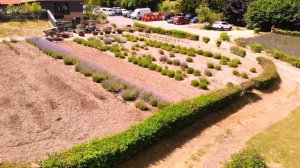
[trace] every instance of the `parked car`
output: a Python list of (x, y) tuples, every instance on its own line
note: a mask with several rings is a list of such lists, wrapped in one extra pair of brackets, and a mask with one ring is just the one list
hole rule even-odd
[(191, 19), (191, 23), (198, 23), (198, 16), (196, 16)]
[(115, 16), (115, 11), (111, 8), (101, 8), (101, 12), (109, 16)]
[(155, 12), (146, 14), (142, 17), (142, 21), (146, 22), (151, 21), (159, 21), (161, 20), (166, 16), (162, 13), (158, 12)]
[(176, 24), (189, 24), (190, 23), (190, 19), (188, 19), (183, 16), (175, 16), (173, 20), (173, 23)]
[(113, 7), (112, 9), (114, 10), (116, 16), (117, 15), (122, 15), (122, 8), (120, 7)]
[(213, 29), (220, 30), (232, 30), (232, 25), (227, 22), (221, 21), (216, 21), (212, 26)]
[(131, 17), (131, 13), (134, 12), (132, 10), (128, 10), (128, 12), (124, 12), (123, 15), (123, 17), (130, 18)]
[(149, 8), (138, 8), (136, 9), (131, 13), (130, 18), (134, 19), (141, 18), (144, 14), (151, 13), (151, 9)]
[(176, 13), (178, 14), (171, 14), (167, 15), (165, 19), (167, 22), (167, 23), (171, 23), (169, 24), (173, 23), (173, 19), (177, 16), (182, 16), (185, 14), (181, 13)]
[(126, 9), (121, 9), (121, 14), (122, 16), (127, 15), (128, 15), (130, 11)]
[(191, 19), (197, 16), (196, 14), (187, 14), (186, 13), (185, 18), (192, 20)]

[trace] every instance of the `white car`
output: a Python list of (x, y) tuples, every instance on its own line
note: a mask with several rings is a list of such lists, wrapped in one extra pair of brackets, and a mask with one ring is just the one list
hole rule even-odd
[(213, 29), (220, 30), (232, 30), (232, 25), (227, 22), (221, 21), (216, 21), (212, 26)]
[(111, 8), (101, 7), (103, 8), (96, 7), (95, 9), (94, 7), (93, 13), (103, 13), (109, 16), (115, 16), (115, 11)]
[(128, 13), (130, 12), (126, 9), (121, 9), (121, 12), (123, 16), (130, 14)]

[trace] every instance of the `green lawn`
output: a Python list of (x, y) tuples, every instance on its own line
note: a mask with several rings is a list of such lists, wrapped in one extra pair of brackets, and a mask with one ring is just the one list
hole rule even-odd
[(4, 22), (0, 22), (0, 38), (3, 37), (8, 37), (12, 35), (26, 36), (35, 35), (43, 35), (43, 30), (45, 30), (51, 28), (51, 25), (49, 21), (47, 20), (29, 20), (27, 21), (14, 21)]
[(266, 160), (268, 164), (273, 163), (279, 164), (286, 168), (295, 168), (300, 167), (300, 107), (294, 111), (286, 118), (270, 127), (265, 131), (261, 133), (256, 135), (248, 141), (248, 146), (255, 148)]

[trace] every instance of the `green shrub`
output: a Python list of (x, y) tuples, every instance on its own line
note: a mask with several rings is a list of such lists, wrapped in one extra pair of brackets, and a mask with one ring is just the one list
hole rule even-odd
[(194, 72), (194, 68), (190, 67), (187, 68), (187, 73), (189, 74), (193, 74)]
[(182, 73), (176, 73), (174, 78), (179, 81), (180, 81), (184, 80), (183, 75)]
[(100, 73), (94, 76), (93, 77), (93, 81), (97, 83), (102, 83), (103, 81), (108, 79), (109, 78), (109, 74), (105, 72), (100, 72)]
[(164, 69), (160, 66), (157, 66), (155, 70), (155, 71), (160, 72)]
[(195, 51), (197, 53), (195, 54), (202, 55), (203, 55), (203, 50), (200, 49)]
[(75, 66), (75, 70), (76, 72), (80, 72), (81, 70), (81, 64), (77, 63)]
[(216, 46), (219, 47), (221, 46), (222, 42), (223, 41), (219, 39), (217, 40), (216, 41)]
[(246, 72), (242, 72), (240, 75), (242, 78), (247, 79), (248, 79), (248, 74)]
[(206, 76), (210, 77), (213, 76), (212, 72), (209, 70), (205, 70), (205, 72), (204, 72)]
[(238, 66), (238, 62), (232, 61), (227, 64), (227, 65), (232, 68), (237, 68)]
[(240, 59), (236, 58), (235, 58), (230, 61), (233, 62), (234, 62), (238, 64), (242, 64), (241, 63)]
[(204, 51), (203, 54), (203, 56), (210, 57), (214, 56), (213, 55), (211, 51)]
[(240, 47), (244, 48), (248, 45), (247, 44), (245, 41), (239, 40), (235, 40), (236, 45)]
[(221, 59), (221, 57), (222, 57), (220, 53), (214, 53), (213, 56), (214, 59)]
[(194, 87), (199, 87), (200, 83), (200, 81), (195, 79), (191, 81), (191, 85)]
[(87, 70), (83, 71), (82, 70), (82, 74), (86, 77), (88, 77), (92, 76), (92, 72)]
[(250, 68), (250, 72), (255, 73), (257, 73), (257, 71), (255, 67), (251, 67), (253, 68)]
[(185, 62), (181, 62), (181, 66), (180, 64), (181, 68), (188, 68), (188, 64)]
[(200, 70), (194, 70), (193, 75), (196, 76), (200, 76), (201, 74)]
[(202, 37), (202, 41), (206, 43), (208, 43), (210, 40), (210, 38), (208, 37)]
[(255, 43), (250, 46), (252, 51), (256, 52), (257, 53), (261, 53), (262, 49), (263, 51), (263, 46), (257, 43)]
[(102, 82), (102, 86), (106, 91), (110, 92), (117, 93), (123, 89), (123, 86), (117, 83), (118, 82), (113, 82), (108, 80), (104, 80), (106, 81)]
[(220, 65), (216, 65), (215, 64), (214, 69), (218, 71), (222, 70), (222, 67)]
[(70, 57), (65, 57), (64, 60), (64, 64), (67, 65), (74, 65), (74, 59)]
[(158, 106), (158, 101), (157, 100), (152, 98), (149, 103), (151, 106), (156, 107)]
[(138, 98), (139, 94), (139, 92), (135, 90), (134, 91), (130, 90), (126, 90), (123, 94), (122, 92), (121, 98), (122, 96), (123, 100), (128, 101), (134, 101)]
[(234, 84), (231, 82), (227, 82), (226, 85), (226, 87), (234, 87)]
[(253, 29), (255, 34), (261, 33), (259, 32), (261, 31), (260, 28), (255, 28)]
[(263, 158), (253, 149), (247, 148), (232, 156), (232, 160), (231, 161), (226, 163), (224, 167), (227, 168), (268, 168), (268, 167)]
[(186, 60), (188, 62), (193, 62), (193, 58), (191, 57), (187, 57)]
[(180, 48), (174, 48), (172, 49), (174, 53), (180, 53), (181, 49), (180, 51)]
[(168, 74), (169, 70), (167, 69), (163, 69), (161, 72), (162, 75), (166, 76)]
[(151, 63), (153, 64), (151, 64), (147, 67), (151, 70), (156, 70), (157, 66), (158, 65)]
[(225, 41), (230, 41), (230, 38), (226, 32), (224, 32), (220, 34), (220, 40)]
[(141, 102), (137, 102), (135, 105), (135, 107), (143, 111), (148, 111), (149, 109), (149, 108), (146, 104)]
[(233, 69), (232, 74), (239, 77), (241, 75), (239, 71), (238, 70), (234, 70)]
[(239, 56), (244, 57), (246, 56), (246, 51), (238, 47), (233, 46), (231, 47), (230, 48), (231, 53), (232, 53)]
[(168, 77), (173, 78), (174, 78), (175, 74), (175, 71), (169, 70), (167, 74)]
[(196, 56), (194, 51), (192, 50), (188, 50), (187, 55), (192, 57)]
[(170, 52), (169, 55), (169, 57), (175, 57), (175, 56), (174, 52)]
[(214, 69), (214, 64), (209, 62), (208, 64), (207, 62), (207, 68), (212, 69)]
[(167, 59), (166, 63), (170, 65), (174, 63), (173, 62), (171, 59)]
[(182, 48), (181, 50), (180, 48), (180, 54), (186, 55), (188, 51), (186, 49)]

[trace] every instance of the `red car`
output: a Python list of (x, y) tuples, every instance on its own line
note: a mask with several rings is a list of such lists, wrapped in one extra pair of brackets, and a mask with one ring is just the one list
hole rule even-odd
[(155, 12), (157, 13), (150, 13), (146, 14), (142, 17), (142, 21), (146, 22), (151, 21), (158, 21), (162, 20), (165, 16), (163, 13), (159, 13)]
[(190, 19), (185, 18), (184, 16), (175, 16), (173, 19), (173, 23), (176, 24), (189, 24), (190, 23)]

